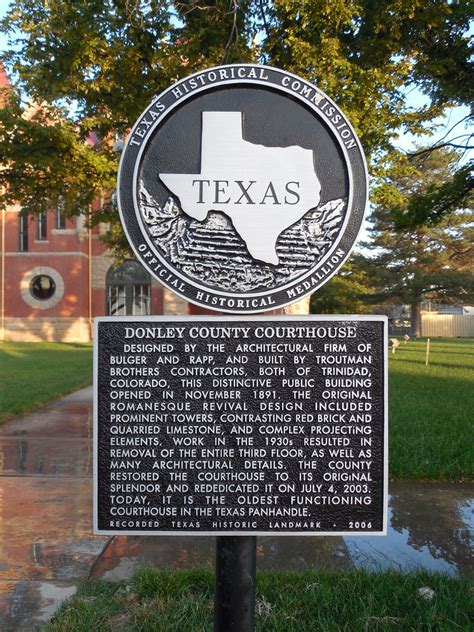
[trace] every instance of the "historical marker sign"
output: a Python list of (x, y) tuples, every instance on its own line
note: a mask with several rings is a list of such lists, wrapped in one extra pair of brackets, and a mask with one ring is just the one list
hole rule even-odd
[(142, 114), (130, 134), (122, 156), (119, 176), (118, 197), (122, 222), (137, 257), (160, 282), (193, 303), (223, 312), (256, 313), (289, 304), (316, 290), (334, 274), (348, 256), (361, 226), (367, 199), (367, 170), (360, 144), (348, 120), (338, 106), (317, 87), (289, 73), (266, 66), (234, 65), (209, 69), (183, 79), (158, 96)]
[(386, 318), (375, 316), (315, 316), (296, 318), (166, 318), (96, 318), (94, 374), (95, 389), (94, 450), (94, 531), (105, 534), (311, 534), (384, 533), (386, 529), (387, 476), (387, 383)]

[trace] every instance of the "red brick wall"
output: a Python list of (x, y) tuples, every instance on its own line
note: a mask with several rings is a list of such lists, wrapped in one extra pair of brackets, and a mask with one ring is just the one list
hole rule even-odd
[[(37, 217), (30, 217), (28, 224), (28, 252), (19, 252), (19, 213), (15, 210), (10, 210), (6, 213), (5, 240), (5, 317), (30, 319), (41, 318), (69, 318), (73, 319), (89, 317), (89, 235), (87, 229), (83, 228), (78, 235), (76, 218), (66, 219), (66, 231), (55, 229), (55, 212), (48, 213), (47, 222), (47, 238), (44, 242), (37, 239)], [(37, 309), (25, 302), (21, 292), (21, 283), (25, 274), (35, 268), (45, 266), (53, 269), (60, 274), (64, 282), (64, 295), (55, 306), (44, 309)], [(106, 314), (106, 304), (105, 287), (93, 287), (92, 292), (92, 316), (101, 316)], [(151, 314), (159, 314), (163, 313), (163, 295), (162, 288), (153, 284), (152, 291)], [(91, 244), (92, 264), (107, 250), (98, 238), (98, 232), (94, 229)], [(99, 274), (103, 276), (108, 266), (108, 261), (103, 261)], [(105, 279), (101, 285), (105, 286)]]

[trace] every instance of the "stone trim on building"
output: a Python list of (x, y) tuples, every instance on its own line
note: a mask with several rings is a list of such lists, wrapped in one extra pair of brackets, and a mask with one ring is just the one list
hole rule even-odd
[[(88, 259), (88, 255), (86, 253), (78, 251), (60, 252), (56, 252), (52, 253), (51, 251), (43, 252), (33, 251), (28, 252), (9, 252), (5, 253), (5, 257), (40, 257), (45, 256), (50, 258), (53, 253), (55, 257), (80, 257)], [(46, 242), (37, 242), (40, 243), (48, 243)]]
[(95, 288), (105, 289), (106, 285), (106, 276), (108, 271), (113, 263), (113, 259), (107, 251), (98, 256), (92, 256), (92, 288), (97, 289)]
[[(25, 273), (20, 282), (20, 290), (23, 300), (30, 306), (36, 309), (49, 309), (57, 305), (64, 295), (64, 282), (62, 276), (55, 270), (48, 266), (36, 266)], [(31, 283), (34, 278), (40, 275), (46, 275), (52, 278), (56, 286), (55, 294), (48, 299), (44, 300), (37, 299), (33, 296), (30, 289)]]
[(5, 318), (4, 336), (4, 340), (10, 342), (38, 342), (42, 341), (59, 342), (88, 342), (91, 340), (90, 333), (90, 327), (88, 319), (83, 317), (76, 318), (72, 317), (51, 317), (49, 318), (38, 317), (34, 318)]

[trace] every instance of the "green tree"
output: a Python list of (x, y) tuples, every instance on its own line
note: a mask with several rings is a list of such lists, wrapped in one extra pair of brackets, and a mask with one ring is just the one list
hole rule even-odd
[[(472, 198), (464, 201), (464, 205), (434, 224), (426, 224), (400, 229), (400, 218), (409, 207), (414, 195), (418, 199), (427, 192), (431, 192), (452, 182), (458, 160), (457, 151), (450, 149), (438, 149), (411, 160), (410, 169), (394, 170), (389, 180), (379, 188), (379, 198), (369, 219), (372, 223), (372, 242), (368, 245), (375, 253), (367, 268), (368, 277), (376, 291), (371, 298), (374, 302), (393, 304), (409, 304), (411, 308), (411, 328), (414, 335), (421, 335), (421, 303), (425, 298), (445, 303), (472, 302), (474, 298), (474, 225), (472, 219)], [(390, 203), (386, 188), (390, 191), (396, 189), (397, 193)]]
[(0, 197), (0, 204), (12, 204), (18, 200), (31, 214), (46, 211), (51, 205), (58, 206), (59, 200), (69, 214), (86, 213), (93, 200), (106, 190), (114, 188), (116, 177), (116, 158), (109, 144), (91, 144), (79, 135), (76, 124), (67, 118), (62, 109), (49, 104), (33, 107), (23, 103), (14, 91), (10, 91), (5, 97), (5, 106), (0, 109), (0, 148), (3, 156), (0, 183), (4, 188)]
[(321, 314), (339, 314), (372, 313), (372, 307), (370, 298), (373, 292), (367, 273), (367, 259), (359, 253), (355, 253), (334, 277), (311, 296), (310, 313)]
[[(86, 206), (100, 188), (109, 189), (117, 169), (118, 155), (111, 150), (114, 135), (125, 133), (155, 94), (186, 74), (223, 62), (262, 62), (288, 69), (318, 84), (342, 106), (361, 138), (374, 179), (384, 176), (386, 163), (400, 157), (393, 146), (400, 130), (422, 133), (429, 122), (455, 103), (469, 102), (470, 53), (468, 33), (471, 6), (467, 0), (449, 3), (444, 0), (284, 0), (186, 0), (179, 2), (152, 0), (14, 0), (2, 28), (11, 35), (12, 47), (4, 57), (16, 80), (11, 97), (0, 118), (0, 149), (3, 163), (10, 167), (0, 173), (0, 185), (7, 185), (0, 197), (0, 205), (15, 199), (31, 212), (38, 210), (38, 199), (58, 200), (65, 181), (71, 212), (76, 212), (80, 200)], [(426, 103), (414, 111), (407, 102), (407, 91), (416, 86), (426, 94)], [(42, 119), (30, 119), (27, 132), (23, 133), (25, 115), (30, 101), (42, 105)], [(43, 144), (44, 126), (48, 120), (56, 121), (54, 138)], [(83, 145), (92, 132), (102, 141), (84, 150)], [(108, 215), (101, 214), (100, 221), (117, 218), (111, 208)], [(448, 215), (452, 207), (448, 205), (439, 215)], [(120, 230), (111, 233), (119, 243)]]

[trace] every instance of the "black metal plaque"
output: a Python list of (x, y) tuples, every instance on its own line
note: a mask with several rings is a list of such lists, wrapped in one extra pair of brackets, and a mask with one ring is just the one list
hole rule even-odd
[(193, 303), (222, 312), (246, 314), (270, 310), (299, 300), (329, 280), (349, 256), (362, 223), (368, 195), (367, 169), (361, 145), (348, 119), (337, 105), (316, 86), (286, 71), (258, 65), (237, 64), (208, 69), (182, 79), (157, 96), (138, 119), (128, 138), (121, 160), (117, 189), (121, 220), (129, 242), (141, 264), (165, 286)]
[(312, 316), (296, 318), (221, 318), (197, 317), (96, 318), (94, 361), (94, 532), (104, 534), (328, 534), (385, 533), (387, 492), (387, 393), (386, 318), (377, 316)]

